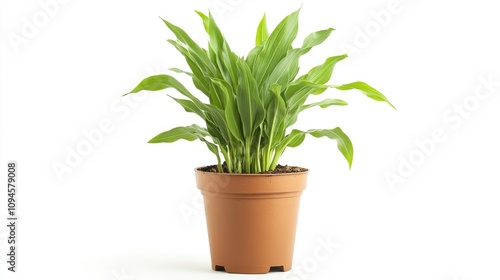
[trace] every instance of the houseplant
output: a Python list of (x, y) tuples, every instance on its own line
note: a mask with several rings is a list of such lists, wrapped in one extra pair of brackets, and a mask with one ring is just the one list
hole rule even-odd
[(348, 55), (329, 56), (324, 63), (313, 68), (304, 75), (297, 77), (299, 70), (299, 59), (314, 47), (324, 42), (334, 29), (330, 28), (312, 33), (304, 39), (301, 47), (291, 47), (298, 30), (299, 9), (285, 17), (272, 32), (268, 32), (265, 14), (257, 27), (256, 46), (245, 57), (237, 56), (231, 49), (212, 16), (197, 12), (209, 37), (207, 50), (201, 47), (182, 29), (163, 19), (177, 40), (168, 40), (184, 57), (191, 72), (172, 67), (173, 72), (190, 76), (194, 85), (203, 95), (199, 98), (193, 94), (171, 75), (162, 74), (149, 77), (140, 82), (130, 93), (136, 93), (143, 90), (154, 91), (172, 88), (181, 94), (183, 98), (169, 96), (188, 112), (198, 115), (206, 126), (193, 125), (173, 128), (151, 139), (149, 143), (170, 143), (182, 139), (190, 141), (201, 140), (216, 157), (218, 164), (195, 169), (197, 184), (204, 197), (213, 269), (237, 273), (265, 273), (273, 269), (285, 271), (291, 268), (294, 241), (300, 195), (306, 184), (307, 169), (295, 167), (279, 166), (278, 161), (286, 148), (299, 146), (307, 135), (330, 138), (337, 141), (337, 147), (351, 167), (353, 157), (353, 146), (347, 135), (339, 127), (331, 129), (290, 130), (302, 111), (315, 107), (345, 106), (346, 102), (339, 99), (325, 99), (319, 102), (305, 104), (309, 95), (318, 95), (330, 88), (341, 90), (359, 90), (371, 99), (391, 104), (384, 95), (364, 82), (356, 82), (340, 85), (327, 85), (335, 65)]

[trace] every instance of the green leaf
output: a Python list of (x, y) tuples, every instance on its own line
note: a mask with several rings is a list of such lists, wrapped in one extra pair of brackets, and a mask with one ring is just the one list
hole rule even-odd
[(207, 128), (210, 133), (213, 137), (217, 138), (221, 144), (225, 144), (230, 142), (230, 133), (225, 119), (225, 115), (224, 111), (214, 106), (209, 104), (206, 108), (205, 112), (207, 119)]
[(211, 102), (214, 106), (215, 105), (223, 111), (227, 103), (227, 100), (232, 93), (232, 89), (231, 87), (225, 80), (216, 78), (210, 78), (210, 80), (212, 84), (212, 88), (210, 93), (211, 101), (214, 95), (217, 99), (217, 103), (219, 103), (219, 105), (215, 104)]
[(294, 49), (289, 51), (287, 56), (281, 60), (277, 66), (275, 67), (273, 71), (266, 80), (266, 83), (263, 83), (264, 87), (262, 88), (268, 88), (272, 84), (278, 84), (283, 87), (285, 87), (294, 79), (297, 74), (299, 70), (298, 63), (301, 56), (308, 52), (308, 49), (304, 49), (300, 48), (301, 49)]
[(207, 51), (203, 49), (191, 39), (189, 35), (182, 29), (175, 25), (163, 19), (162, 20), (167, 26), (174, 34), (179, 42), (183, 44), (186, 48), (175, 42), (176, 41), (167, 40), (176, 47), (178, 51), (182, 53), (185, 57), (188, 64), (195, 75), (201, 80), (201, 77), (195, 73), (195, 69), (200, 71), (209, 76), (216, 77), (216, 70), (209, 58)]
[(336, 86), (334, 87), (340, 90), (349, 90), (356, 89), (360, 91), (370, 98), (374, 100), (388, 103), (389, 105), (395, 109), (396, 109), (387, 99), (383, 94), (374, 88), (363, 82), (358, 81), (352, 83)]
[(325, 62), (321, 65), (315, 67), (311, 69), (308, 73), (303, 79), (317, 84), (323, 84), (327, 83), (330, 79), (332, 75), (334, 67), (336, 63), (348, 57), (345, 53), (344, 55), (334, 56), (327, 58)]
[(224, 41), (222, 48), (222, 57), (221, 64), (223, 65), (221, 70), (224, 74), (223, 76), (227, 83), (230, 84), (233, 89), (237, 88), (239, 77), (238, 69), (237, 65), (237, 61), (243, 59), (239, 59), (230, 49), (228, 44)]
[(284, 118), (286, 114), (286, 105), (281, 95), (281, 86), (278, 84), (272, 84), (271, 89), (270, 100), (266, 108), (267, 132), (269, 139), (269, 144), (271, 148), (275, 148), (281, 140), (285, 131), (284, 124)]
[(318, 138), (323, 137), (327, 137), (333, 140), (336, 140), (338, 149), (343, 155), (349, 164), (350, 169), (352, 165), (353, 155), (353, 147), (349, 137), (338, 127), (334, 129), (315, 129), (306, 131), (294, 130), (284, 138), (277, 148), (278, 151), (283, 152), (286, 147), (296, 147), (300, 145), (304, 141), (306, 133)]
[[(213, 63), (217, 65), (222, 57), (221, 55), (222, 51), (222, 47), (225, 41), (225, 40), (219, 28), (215, 22), (210, 12), (209, 15), (208, 20), (208, 24), (209, 30), (208, 29), (209, 40), (209, 44), (211, 52), (210, 53), (210, 57)], [(218, 65), (219, 67), (222, 65)]]
[(266, 14), (264, 14), (259, 24), (257, 29), (256, 40), (256, 46), (260, 45), (263, 42), (268, 39), (269, 35), (267, 25)]
[(286, 147), (297, 147), (301, 145), (305, 138), (305, 134), (303, 131), (297, 130), (292, 130), (292, 132), (285, 138), (285, 142), (287, 143)]
[(139, 92), (143, 90), (150, 91), (155, 91), (162, 90), (168, 88), (174, 88), (181, 92), (187, 91), (187, 89), (179, 82), (174, 78), (168, 75), (160, 74), (161, 75), (156, 75), (148, 77), (143, 80), (131, 91), (125, 95)]
[(162, 74), (160, 75), (151, 76), (145, 79), (128, 94), (135, 93), (139, 92), (143, 90), (152, 91), (156, 91), (165, 89), (169, 88), (173, 88), (182, 94), (190, 99), (200, 110), (204, 110), (206, 108), (206, 104), (203, 103), (186, 89), (180, 82), (171, 76)]
[(203, 119), (205, 119), (205, 115), (201, 109), (195, 105), (195, 103), (189, 100), (176, 98), (169, 95), (169, 97), (173, 99), (184, 108), (186, 112), (194, 113), (201, 117)]
[(192, 141), (199, 139), (199, 135), (198, 135), (193, 131), (192, 127), (177, 127), (172, 129), (165, 132), (161, 133), (150, 140), (149, 141), (148, 143), (170, 143), (183, 139), (183, 140)]
[(352, 143), (348, 136), (339, 128), (338, 128), (327, 130), (329, 129), (316, 129), (307, 131), (307, 133), (317, 138), (323, 137), (327, 137), (337, 141), (337, 145), (338, 149), (343, 155), (349, 164), (349, 168), (351, 168), (353, 159), (353, 155), (354, 153)]
[(288, 112), (285, 119), (285, 126), (288, 127), (295, 123), (300, 112), (300, 108), (306, 101), (310, 93), (319, 89), (328, 88), (327, 86), (321, 85), (316, 84), (311, 82), (302, 80), (302, 81), (295, 83), (290, 84), (285, 92), (284, 97), (287, 107)]
[(225, 109), (225, 119), (230, 132), (238, 141), (243, 141), (243, 134), (241, 120), (235, 100), (235, 97), (229, 84), (223, 80), (217, 79), (212, 79), (212, 83), (213, 82), (218, 85), (221, 90), (225, 95), (226, 104)]
[(173, 72), (178, 73), (185, 74), (191, 77), (193, 77), (193, 73), (179, 69), (180, 68), (171, 68), (167, 69)]
[(237, 107), (241, 118), (243, 135), (245, 139), (251, 139), (256, 128), (261, 124), (264, 119), (264, 106), (257, 93), (258, 91), (258, 86), (248, 66), (244, 60), (238, 61), (238, 66), (240, 70), (240, 78), (236, 98)]
[(284, 87), (290, 83), (296, 76), (299, 70), (299, 60), (301, 56), (307, 53), (314, 47), (320, 44), (326, 40), (329, 36), (333, 30), (332, 28), (324, 30), (318, 31), (311, 34), (305, 39), (301, 48), (294, 49), (290, 50), (287, 54), (276, 66), (270, 75), (267, 79), (266, 85), (277, 83)]
[(326, 108), (333, 105), (342, 106), (348, 105), (345, 101), (338, 99), (326, 99), (324, 100), (301, 106), (300, 111), (301, 111), (314, 107), (318, 106), (322, 108)]
[(208, 141), (205, 137), (210, 136), (211, 136), (205, 128), (200, 127), (194, 124), (188, 127), (188, 128), (193, 134), (197, 136), (199, 140), (205, 143), (210, 151), (216, 155), (218, 162), (219, 167), (220, 167), (221, 160), (220, 162), (220, 156), (218, 146)]
[(207, 76), (211, 76), (210, 72), (209, 67), (204, 65), (203, 62), (197, 62), (201, 61), (191, 53), (178, 42), (173, 40), (166, 40), (171, 44), (183, 55), (192, 72), (193, 82), (195, 86), (207, 96), (209, 95), (209, 85), (206, 79)]
[(212, 64), (217, 68), (216, 75), (211, 75), (211, 77), (222, 78), (234, 87), (236, 87), (238, 80), (238, 73), (236, 63), (237, 57), (231, 50), (221, 31), (217, 25), (211, 13), (207, 16), (201, 12), (197, 12), (203, 20), (204, 26), (206, 31), (209, 36), (209, 56)]
[(211, 104), (218, 108), (219, 109), (223, 110), (225, 106), (225, 103), (224, 96), (216, 85), (212, 83), (211, 85), (210, 83), (209, 100), (210, 104)]
[(221, 165), (220, 155), (219, 151), (218, 146), (213, 143), (209, 142), (205, 140), (202, 140), (207, 146), (210, 151), (214, 154), (215, 154), (217, 159), (219, 168), (219, 172), (222, 172)]
[(238, 111), (238, 108), (235, 102), (234, 97), (232, 95), (228, 97), (228, 103), (226, 107), (225, 114), (226, 121), (229, 129), (231, 133), (238, 141), (243, 142), (243, 134), (241, 117)]
[(257, 84), (261, 84), (265, 77), (268, 77), (272, 72), (276, 66), (286, 55), (289, 50), (292, 49), (292, 43), (296, 37), (298, 30), (298, 23), (299, 9), (289, 15), (284, 19), (283, 19), (269, 36), (269, 38), (262, 44), (255, 48), (263, 47), (255, 52), (250, 51), (248, 58), (248, 64), (251, 68)]
[(200, 17), (202, 19), (203, 25), (207, 33), (208, 33), (210, 28), (208, 27), (210, 26), (209, 21), (209, 17), (203, 13), (199, 11), (196, 11), (195, 9), (195, 11)]
[(276, 149), (277, 153), (281, 155), (287, 147), (296, 147), (300, 145), (304, 141), (306, 133), (302, 131), (294, 129), (280, 141)]
[(331, 34), (334, 30), (333, 28), (328, 28), (328, 29), (317, 31), (310, 34), (304, 39), (303, 43), (302, 48), (310, 48), (319, 45), (325, 41)]
[(199, 140), (205, 143), (207, 147), (212, 153), (216, 155), (218, 162), (219, 167), (221, 161), (218, 146), (210, 142), (204, 138), (211, 135), (206, 129), (194, 124), (193, 125), (184, 127), (177, 127), (170, 130), (162, 133), (158, 135), (151, 139), (148, 143), (170, 143), (175, 142), (182, 139), (189, 141)]
[(177, 26), (163, 19), (162, 18), (163, 21), (167, 26), (174, 34), (179, 41), (186, 45), (191, 49), (198, 55), (202, 55), (200, 56), (203, 57), (207, 55), (203, 55), (204, 52), (202, 48), (191, 39), (191, 38), (184, 30)]

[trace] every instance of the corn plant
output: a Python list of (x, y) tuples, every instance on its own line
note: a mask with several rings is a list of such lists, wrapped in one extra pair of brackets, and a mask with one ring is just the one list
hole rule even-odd
[(308, 96), (321, 94), (330, 88), (341, 90), (359, 90), (373, 100), (386, 102), (393, 107), (382, 93), (365, 83), (359, 81), (341, 85), (327, 85), (335, 65), (348, 56), (344, 54), (328, 57), (324, 63), (313, 68), (304, 75), (297, 77), (299, 70), (299, 59), (314, 47), (324, 42), (334, 29), (330, 28), (312, 33), (304, 39), (301, 47), (295, 48), (291, 46), (297, 36), (299, 9), (283, 19), (271, 33), (269, 34), (265, 14), (257, 27), (256, 45), (246, 57), (238, 56), (232, 51), (211, 14), (207, 15), (197, 12), (201, 19), (209, 40), (207, 48), (200, 47), (183, 29), (163, 19), (163, 21), (177, 39), (168, 41), (185, 59), (191, 71), (172, 68), (173, 72), (190, 76), (194, 85), (204, 96), (197, 97), (171, 75), (155, 75), (144, 79), (129, 93), (136, 93), (143, 90), (154, 91), (172, 88), (181, 94), (183, 98), (169, 96), (188, 112), (198, 115), (207, 127), (196, 125), (177, 127), (162, 133), (151, 139), (149, 143), (170, 143), (182, 139), (190, 141), (199, 140), (205, 143), (210, 151), (217, 157), (218, 172), (223, 172), (221, 154), (227, 171), (233, 173), (257, 173), (276, 169), (279, 160), (286, 148), (300, 146), (307, 134), (316, 137), (327, 137), (337, 141), (337, 146), (351, 168), (353, 157), (353, 147), (349, 138), (339, 127), (331, 129), (313, 129), (305, 131), (291, 128), (303, 111), (316, 107), (323, 108), (348, 105), (344, 100), (330, 98), (317, 102), (306, 104)]

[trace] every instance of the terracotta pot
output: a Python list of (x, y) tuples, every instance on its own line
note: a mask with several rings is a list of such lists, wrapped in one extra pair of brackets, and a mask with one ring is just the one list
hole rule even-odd
[(306, 185), (307, 172), (280, 174), (233, 174), (205, 172), (195, 169), (198, 188), (203, 192), (212, 264), (212, 269), (232, 273), (266, 273), (270, 271), (287, 271), (291, 269), (300, 197)]

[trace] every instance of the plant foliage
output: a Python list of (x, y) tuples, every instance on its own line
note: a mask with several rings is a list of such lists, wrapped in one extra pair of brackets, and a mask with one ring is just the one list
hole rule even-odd
[(257, 27), (256, 46), (243, 58), (233, 52), (214, 20), (213, 16), (197, 12), (209, 37), (208, 46), (206, 50), (194, 42), (184, 30), (163, 19), (166, 26), (175, 34), (176, 40), (168, 40), (184, 57), (191, 71), (185, 71), (175, 68), (171, 70), (175, 72), (189, 75), (194, 85), (204, 96), (200, 99), (190, 92), (176, 78), (165, 74), (148, 77), (141, 82), (129, 93), (136, 93), (143, 90), (154, 91), (172, 88), (178, 91), (183, 97), (170, 97), (188, 112), (198, 115), (204, 122), (206, 127), (195, 125), (174, 128), (158, 135), (148, 142), (153, 143), (170, 143), (182, 139), (190, 141), (201, 140), (217, 158), (219, 172), (222, 172), (222, 157), (230, 173), (257, 173), (274, 169), (286, 148), (300, 146), (307, 134), (316, 137), (327, 137), (337, 141), (338, 148), (351, 167), (353, 157), (353, 146), (348, 136), (339, 127), (331, 129), (290, 130), (302, 111), (315, 107), (326, 108), (332, 106), (343, 106), (348, 104), (344, 101), (337, 99), (325, 99), (319, 102), (305, 104), (309, 95), (318, 95), (330, 88), (341, 90), (359, 90), (373, 100), (386, 102), (393, 106), (382, 93), (363, 82), (357, 82), (341, 85), (327, 85), (336, 64), (348, 55), (340, 55), (327, 58), (324, 63), (311, 69), (307, 74), (297, 77), (299, 70), (299, 59), (314, 47), (324, 42), (334, 29), (330, 28), (311, 33), (297, 49), (291, 46), (297, 35), (299, 9), (283, 19), (271, 33), (268, 32), (265, 14)]

